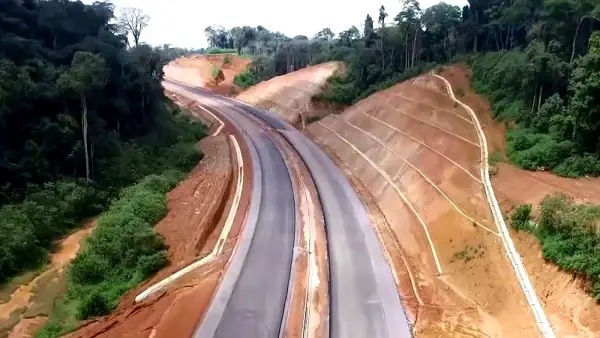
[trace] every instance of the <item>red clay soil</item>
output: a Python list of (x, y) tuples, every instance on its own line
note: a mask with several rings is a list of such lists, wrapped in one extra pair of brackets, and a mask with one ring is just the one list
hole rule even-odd
[(321, 92), (326, 83), (328, 78), (337, 73), (343, 71), (343, 64), (338, 62), (330, 62), (308, 67), (290, 73), (264, 81), (250, 88), (241, 94), (237, 96), (237, 99), (261, 108), (273, 111), (291, 124), (303, 129), (302, 120), (312, 117), (320, 117), (326, 113), (330, 113), (334, 106), (329, 104), (319, 103), (312, 102), (311, 98), (316, 94)]
[[(561, 270), (553, 264), (547, 262), (543, 259), (538, 241), (528, 233), (511, 230), (511, 235), (527, 269), (537, 294), (554, 329), (557, 337), (600, 337), (600, 307), (595, 300), (586, 293), (587, 285), (585, 281)], [(505, 214), (509, 214), (517, 204), (530, 204), (537, 206), (542, 199), (549, 194), (562, 193), (569, 195), (579, 202), (600, 204), (600, 179), (596, 178), (571, 179), (560, 177), (548, 172), (535, 172), (523, 170), (507, 163), (500, 163), (492, 181), (496, 195)], [(470, 70), (464, 65), (457, 65), (446, 69), (441, 73), (455, 88), (462, 88), (466, 94), (460, 100), (470, 105), (484, 125), (484, 130), (488, 139), (489, 146), (500, 152), (504, 152), (504, 125), (498, 123), (491, 118), (490, 107), (487, 101), (469, 89)]]
[[(237, 215), (230, 232), (222, 254), (140, 303), (135, 302), (134, 297), (150, 286), (211, 252), (219, 237), (232, 202), (237, 176), (232, 169), (235, 164), (235, 155), (227, 136), (232, 130), (227, 126), (222, 134), (205, 138), (198, 144), (205, 156), (189, 176), (167, 195), (169, 211), (166, 217), (156, 225), (157, 231), (164, 235), (168, 246), (170, 264), (150, 280), (125, 295), (117, 309), (111, 315), (89, 322), (68, 337), (186, 337), (191, 335), (205, 313), (228, 262), (235, 244), (239, 235), (249, 200), (249, 186), (252, 182), (249, 169), (245, 171), (244, 190)], [(192, 112), (197, 115), (204, 114), (203, 110), (197, 109), (190, 105)], [(243, 156), (247, 158), (245, 146), (241, 145)]]
[[(194, 55), (187, 57), (182, 57), (171, 62), (163, 68), (165, 77), (194, 86), (206, 88), (223, 95), (234, 95), (244, 90), (233, 84), (235, 76), (244, 71), (251, 62), (250, 59), (241, 58), (237, 55), (233, 54), (215, 54), (213, 55)], [(212, 72), (215, 67), (221, 68), (225, 77), (223, 81), (216, 85), (213, 79)], [(226, 57), (229, 61), (224, 63)]]
[[(308, 126), (308, 132), (346, 171), (369, 210), (390, 264), (393, 268), (400, 293), (414, 323), (416, 337), (482, 337), (487, 336), (534, 337), (539, 335), (537, 326), (506, 255), (490, 212), (479, 176), (480, 149), (475, 128), (467, 112), (453, 102), (446, 93), (443, 82), (430, 75), (423, 75), (375, 94), (357, 103), (338, 116), (329, 116)], [(439, 260), (439, 270), (435, 260)]]

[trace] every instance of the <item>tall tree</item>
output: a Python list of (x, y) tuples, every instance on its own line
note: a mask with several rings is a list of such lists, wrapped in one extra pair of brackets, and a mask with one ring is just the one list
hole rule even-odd
[(382, 5), (379, 10), (378, 24), (379, 23), (382, 29), (383, 28), (385, 27), (385, 20), (388, 16), (388, 14), (387, 14), (384, 6)]
[(374, 43), (375, 39), (374, 23), (372, 17), (368, 14), (364, 22), (364, 31), (363, 35), (364, 43), (366, 47), (369, 47)]
[(90, 181), (90, 162), (88, 141), (88, 131), (89, 111), (88, 98), (97, 94), (102, 90), (107, 80), (108, 70), (103, 59), (98, 55), (87, 52), (77, 52), (74, 57), (71, 63), (71, 67), (59, 77), (57, 83), (58, 87), (67, 93), (71, 93), (75, 95), (79, 98), (81, 106), (81, 126), (85, 157), (85, 165), (86, 179)]
[(126, 7), (122, 11), (118, 20), (119, 24), (124, 30), (132, 35), (134, 39), (135, 46), (139, 46), (139, 40), (142, 32), (147, 26), (149, 22), (150, 17), (144, 13), (141, 9)]

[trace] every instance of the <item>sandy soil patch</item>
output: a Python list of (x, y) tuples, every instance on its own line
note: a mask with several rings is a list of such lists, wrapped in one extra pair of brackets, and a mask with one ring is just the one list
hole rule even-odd
[(476, 336), (534, 337), (538, 335), (537, 327), (505, 253), (487, 203), (479, 175), (480, 150), (476, 130), (466, 111), (456, 105), (447, 95), (442, 81), (430, 75), (424, 75), (375, 94), (349, 108), (339, 116), (330, 116), (308, 127), (308, 131), (346, 170), (370, 211), (390, 263), (394, 268), (399, 291), (415, 323), (416, 336), (424, 337), (459, 336), (469, 337)]

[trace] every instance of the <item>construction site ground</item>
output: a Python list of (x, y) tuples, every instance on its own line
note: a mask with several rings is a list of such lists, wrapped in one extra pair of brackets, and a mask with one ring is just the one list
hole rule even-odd
[[(588, 283), (584, 280), (560, 269), (555, 265), (543, 259), (540, 246), (536, 238), (527, 232), (521, 232), (511, 229), (511, 235), (526, 267), (537, 294), (554, 329), (557, 337), (600, 337), (600, 319), (597, 315), (600, 311), (600, 307), (594, 298), (587, 293)], [(532, 204), (535, 209), (544, 197), (550, 194), (563, 193), (573, 197), (576, 202), (600, 204), (600, 179), (596, 178), (571, 179), (557, 176), (549, 172), (538, 172), (526, 171), (508, 163), (504, 162), (498, 164), (496, 172), (492, 179), (494, 190), (505, 215), (510, 215), (515, 206), (522, 204)], [(484, 126), (490, 148), (503, 153), (505, 126), (491, 119), (490, 107), (486, 100), (472, 91), (469, 87), (470, 72), (466, 66), (460, 65), (445, 69), (441, 74), (456, 88), (462, 88), (465, 94), (461, 99), (473, 109)]]

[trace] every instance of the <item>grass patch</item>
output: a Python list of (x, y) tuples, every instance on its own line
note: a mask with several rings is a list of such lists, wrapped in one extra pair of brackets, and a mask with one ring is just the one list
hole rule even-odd
[(541, 245), (544, 258), (557, 265), (564, 270), (588, 279), (591, 283), (588, 291), (596, 300), (600, 300), (600, 234), (598, 230), (600, 222), (600, 206), (591, 204), (577, 204), (570, 198), (565, 195), (560, 194), (546, 196), (538, 206), (539, 214), (535, 219), (531, 219), (531, 205), (523, 205), (517, 208), (511, 218), (511, 224), (514, 228), (529, 232), (537, 238)]
[(464, 249), (454, 254), (454, 259), (460, 260), (465, 262), (466, 263), (478, 257), (479, 257), (483, 256), (484, 252), (484, 248), (483, 244), (479, 244), (479, 245), (475, 247), (470, 245), (466, 245)]

